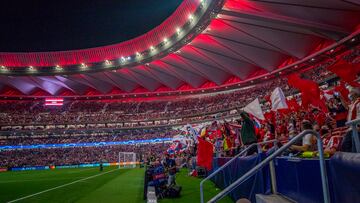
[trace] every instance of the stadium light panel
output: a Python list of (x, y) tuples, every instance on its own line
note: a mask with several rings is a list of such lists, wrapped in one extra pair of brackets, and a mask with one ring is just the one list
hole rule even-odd
[(63, 103), (64, 99), (62, 98), (45, 98), (45, 106), (63, 106)]

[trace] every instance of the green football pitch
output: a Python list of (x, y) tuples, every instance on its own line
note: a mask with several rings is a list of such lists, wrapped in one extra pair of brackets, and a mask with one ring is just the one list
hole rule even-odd
[[(103, 203), (111, 202), (136, 203), (145, 202), (143, 199), (144, 169), (118, 169), (114, 167), (105, 167), (103, 172), (99, 172), (98, 168), (59, 169), (55, 170), (33, 171), (9, 172), (0, 173), (0, 202), (70, 202)], [(175, 202), (187, 202), (185, 203), (199, 202), (199, 184), (201, 180), (197, 178), (186, 176), (186, 170), (182, 170), (177, 176), (177, 184), (183, 187), (180, 198), (159, 200), (160, 203)], [(210, 198), (220, 191), (209, 181), (205, 186), (205, 197)], [(226, 197), (222, 202), (232, 202), (230, 198)]]

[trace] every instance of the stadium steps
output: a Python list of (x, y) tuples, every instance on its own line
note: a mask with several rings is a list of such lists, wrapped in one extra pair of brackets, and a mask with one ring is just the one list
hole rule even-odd
[(288, 198), (278, 194), (272, 194), (268, 195), (260, 194), (256, 194), (256, 203), (296, 203), (296, 201), (294, 201)]

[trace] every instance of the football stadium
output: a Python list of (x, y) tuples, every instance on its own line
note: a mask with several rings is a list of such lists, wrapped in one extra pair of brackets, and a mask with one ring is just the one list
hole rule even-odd
[(40, 1), (2, 1), (0, 43), (0, 203), (113, 203), (213, 203), (217, 202), (246, 203), (360, 203), (360, 1), (356, 0), (126, 0)]

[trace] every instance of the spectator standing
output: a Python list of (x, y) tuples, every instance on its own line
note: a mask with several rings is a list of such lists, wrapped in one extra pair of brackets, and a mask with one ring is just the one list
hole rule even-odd
[(171, 155), (167, 154), (165, 155), (166, 157), (164, 161), (164, 164), (166, 169), (168, 173), (168, 181), (167, 186), (169, 187), (175, 185), (176, 185), (175, 179), (176, 171), (176, 163), (174, 159), (169, 156)]
[[(257, 143), (257, 139), (255, 131), (255, 127), (254, 123), (250, 118), (246, 112), (241, 112), (240, 114), (241, 134), (241, 138), (243, 145), (248, 146), (254, 143)], [(250, 149), (248, 150), (247, 155), (251, 155), (257, 152), (257, 148), (258, 147), (254, 146)]]
[[(349, 90), (349, 98), (351, 102), (351, 103), (349, 106), (349, 108), (347, 120), (349, 121), (353, 120), (358, 119), (360, 118), (360, 88), (356, 87), (350, 87)], [(354, 152), (356, 151), (354, 141), (351, 130), (349, 130), (345, 136), (341, 144), (341, 149), (339, 150), (346, 152)], [(359, 131), (359, 127), (358, 126), (358, 131)], [(359, 132), (358, 133), (359, 136)]]

